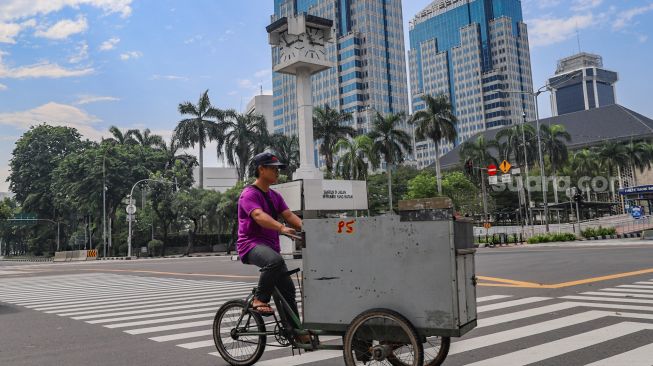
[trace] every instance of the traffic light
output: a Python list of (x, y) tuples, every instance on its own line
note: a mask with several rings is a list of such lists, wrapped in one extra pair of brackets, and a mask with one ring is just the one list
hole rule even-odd
[(467, 160), (465, 164), (465, 171), (468, 175), (472, 175), (473, 173), (473, 161), (471, 160)]
[(573, 199), (574, 201), (579, 203), (583, 202), (583, 196), (580, 190), (576, 190), (576, 192), (573, 197)]

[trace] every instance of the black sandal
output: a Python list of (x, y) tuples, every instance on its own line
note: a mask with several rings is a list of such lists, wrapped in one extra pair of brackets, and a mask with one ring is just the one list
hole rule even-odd
[[(265, 317), (274, 315), (274, 309), (268, 304), (263, 304), (259, 305), (255, 305), (257, 306), (252, 305), (251, 308), (252, 311), (259, 314), (260, 315)], [(270, 309), (269, 311), (261, 310), (262, 308), (266, 308)]]

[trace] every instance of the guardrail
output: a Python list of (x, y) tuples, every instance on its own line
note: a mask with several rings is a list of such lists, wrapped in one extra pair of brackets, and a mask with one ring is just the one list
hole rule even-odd
[[(580, 222), (580, 231), (578, 223), (558, 224), (550, 224), (550, 233), (573, 233), (579, 235), (581, 230), (600, 227), (607, 228), (614, 227), (619, 235), (630, 233), (640, 232), (644, 230), (653, 229), (653, 216), (643, 216), (637, 219), (624, 215), (620, 215), (622, 217), (611, 220), (589, 220)], [(546, 233), (546, 227), (543, 225), (535, 225), (531, 226), (494, 226), (488, 229), (479, 226), (474, 227), (474, 237), (485, 236), (492, 236), (496, 234), (518, 235), (522, 234), (524, 238), (528, 238), (537, 235)]]
[(64, 251), (60, 251), (55, 253), (54, 262), (74, 262), (81, 261), (98, 260), (98, 255), (97, 250), (93, 249), (91, 250), (86, 250)]

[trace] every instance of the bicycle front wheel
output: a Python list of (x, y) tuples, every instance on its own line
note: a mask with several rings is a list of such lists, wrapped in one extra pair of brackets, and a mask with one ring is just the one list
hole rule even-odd
[(247, 305), (245, 301), (239, 300), (233, 300), (227, 302), (220, 307), (215, 316), (213, 326), (213, 336), (216, 347), (223, 359), (230, 364), (236, 366), (247, 366), (255, 364), (261, 357), (265, 349), (267, 336), (263, 335), (247, 335), (246, 332), (265, 332), (265, 325), (261, 316), (247, 309)]
[(395, 311), (384, 309), (373, 309), (365, 312), (357, 316), (351, 323), (346, 332), (344, 339), (344, 357), (346, 366), (367, 365), (394, 365), (399, 361), (401, 365), (418, 366), (423, 366), (424, 356), (422, 344), (415, 329), (407, 319)]

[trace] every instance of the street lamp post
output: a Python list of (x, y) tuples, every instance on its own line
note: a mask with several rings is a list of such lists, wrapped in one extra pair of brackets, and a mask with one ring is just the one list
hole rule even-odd
[[(548, 233), (550, 229), (549, 224), (549, 215), (547, 191), (548, 191), (548, 183), (545, 176), (545, 169), (543, 161), (543, 157), (541, 140), (540, 125), (539, 115), (538, 100), (538, 96), (546, 89), (549, 87), (545, 85), (536, 92), (532, 94), (534, 98), (535, 102), (536, 122), (536, 133), (538, 145), (539, 164), (541, 169), (541, 178), (543, 193), (544, 214), (544, 218), (546, 231)], [(556, 188), (554, 186), (554, 191)]]
[[(136, 182), (132, 187), (129, 196), (129, 205), (132, 205), (133, 192), (136, 186), (141, 183), (147, 181), (165, 184), (177, 185), (175, 182), (170, 182), (161, 180), (147, 179), (143, 179)], [(128, 258), (131, 258), (132, 254), (132, 226), (133, 214), (129, 214), (128, 219), (129, 217), (128, 224)]]
[(106, 189), (107, 191), (106, 182), (106, 155), (107, 149), (103, 156), (103, 186), (102, 190), (103, 200), (103, 257), (107, 258), (107, 236), (106, 215)]

